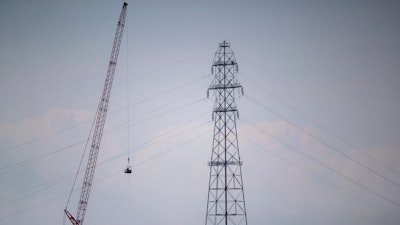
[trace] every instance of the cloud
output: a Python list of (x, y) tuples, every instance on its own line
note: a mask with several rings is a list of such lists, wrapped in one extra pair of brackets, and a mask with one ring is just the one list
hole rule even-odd
[[(298, 150), (306, 153), (320, 162), (335, 170), (340, 172), (373, 190), (398, 202), (398, 188), (331, 149), (334, 148), (359, 161), (364, 165), (371, 168), (395, 181), (398, 176), (372, 159), (368, 158), (349, 146), (340, 143), (333, 137), (323, 136), (323, 140), (330, 145), (325, 145), (305, 134), (279, 121), (256, 123), (258, 130), (248, 124), (240, 126), (239, 137), (243, 134), (244, 138), (240, 139), (241, 154), (244, 161), (243, 174), (246, 186), (248, 209), (259, 214), (270, 212), (270, 216), (274, 218), (276, 223), (283, 222), (301, 224), (305, 221), (312, 221), (316, 223), (322, 221), (324, 217), (332, 222), (342, 224), (341, 214), (345, 218), (350, 213), (364, 219), (367, 213), (370, 220), (376, 220), (381, 217), (382, 210), (396, 216), (393, 206), (383, 199), (358, 185), (342, 177), (304, 156), (295, 152)], [(372, 148), (366, 151), (368, 153), (398, 170), (399, 166), (395, 163), (399, 157), (399, 149), (394, 148)], [(268, 151), (275, 153), (287, 160), (321, 178), (329, 183), (323, 182), (304, 171), (276, 157), (270, 153), (251, 150), (260, 148), (245, 139), (249, 139), (264, 147)], [(288, 147), (268, 136), (255, 131), (265, 129), (272, 136), (276, 136), (295, 147), (295, 151), (289, 151)], [(324, 133), (317, 128), (307, 125), (304, 129), (320, 139)], [(349, 195), (346, 191), (366, 201), (366, 203)], [(354, 219), (354, 223), (358, 224), (363, 219)], [(382, 219), (391, 222), (391, 216)]]
[(85, 110), (66, 109), (60, 108), (54, 108), (50, 110), (43, 116), (25, 118), (24, 120), (12, 123), (0, 124), (0, 138), (4, 140), (8, 140), (10, 144), (14, 145), (54, 133), (63, 129), (85, 122), (89, 120), (93, 117), (93, 112)]

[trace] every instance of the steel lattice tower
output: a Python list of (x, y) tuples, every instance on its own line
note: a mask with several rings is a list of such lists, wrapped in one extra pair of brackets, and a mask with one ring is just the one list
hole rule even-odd
[(209, 162), (210, 170), (209, 186), (206, 219), (206, 224), (213, 225), (231, 224), (234, 225), (247, 225), (247, 220), (241, 168), (242, 162), (240, 159), (237, 135), (236, 120), (238, 117), (238, 112), (235, 100), (235, 94), (243, 94), (243, 88), (234, 75), (238, 72), (238, 66), (233, 52), (230, 47), (230, 43), (223, 41), (216, 52), (213, 61), (212, 68), (213, 80), (208, 89), (208, 96), (210, 90), (214, 92), (215, 99), (215, 103), (213, 111), (214, 130), (211, 161)]

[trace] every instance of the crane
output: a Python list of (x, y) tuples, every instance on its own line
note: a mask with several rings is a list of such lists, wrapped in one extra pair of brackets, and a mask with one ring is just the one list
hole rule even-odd
[(106, 118), (110, 94), (114, 76), (118, 56), (122, 38), (125, 22), (125, 17), (128, 3), (124, 2), (123, 4), (121, 13), (118, 22), (115, 34), (112, 50), (102, 94), (100, 100), (95, 117), (94, 130), (92, 138), (88, 160), (85, 172), (84, 180), (82, 185), (79, 203), (78, 206), (77, 216), (76, 218), (65, 208), (64, 212), (69, 219), (73, 225), (82, 225), (85, 215), (88, 203), (90, 192), (95, 170), (98, 155), (103, 132)]

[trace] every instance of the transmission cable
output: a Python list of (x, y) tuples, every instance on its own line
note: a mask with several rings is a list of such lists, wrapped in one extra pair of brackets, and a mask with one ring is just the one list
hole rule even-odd
[(35, 138), (32, 139), (25, 142), (20, 143), (15, 145), (1, 150), (0, 153), (0, 154), (22, 146), (36, 142), (49, 137), (62, 133), (80, 126), (90, 121), (84, 121), (72, 126), (66, 128), (46, 135)]
[[(174, 137), (181, 135), (190, 131), (196, 129), (205, 125), (209, 123), (209, 121), (206, 122), (201, 124), (187, 130), (182, 131), (176, 134), (170, 136), (166, 138), (157, 141), (153, 141), (155, 140), (162, 136), (163, 136), (167, 133), (169, 133), (172, 131), (168, 131), (159, 135), (155, 138), (151, 140), (149, 140), (139, 145), (135, 146), (130, 150), (134, 150), (133, 152), (134, 153), (138, 152), (145, 149), (146, 145), (147, 147), (164, 141), (170, 140), (173, 136)], [(101, 162), (104, 163), (105, 163), (121, 157), (124, 154), (120, 154)], [(174, 130), (176, 129), (171, 129)], [(138, 149), (136, 150), (133, 149)]]
[[(37, 156), (23, 161), (18, 163), (9, 165), (2, 168), (0, 168), (0, 175), (3, 174), (10, 172), (16, 169), (47, 157), (68, 149), (70, 148), (78, 145), (85, 142), (87, 139), (80, 141), (70, 145), (54, 151)], [(129, 124), (124, 123), (116, 126), (110, 129), (105, 132), (105, 135), (119, 130), (124, 129), (130, 126), (137, 125), (142, 123), (159, 117), (164, 115), (189, 106), (202, 101), (206, 100), (206, 98), (204, 98), (197, 100), (193, 101), (181, 106), (172, 109), (155, 115), (151, 117), (144, 119), (140, 121)]]
[(264, 151), (269, 153), (294, 167), (303, 171), (309, 175), (322, 182), (329, 185), (338, 190), (342, 192), (347, 194), (363, 203), (392, 217), (399, 220), (400, 219), (399, 217), (388, 212), (379, 207), (352, 193), (351, 192), (344, 189), (333, 183), (332, 183), (325, 179), (317, 175), (301, 166), (300, 166), (278, 154), (272, 151), (257, 143), (242, 135), (240, 137), (247, 141), (248, 142), (253, 144), (257, 146)]
[(254, 103), (258, 105), (267, 111), (282, 119), (292, 126), (299, 130), (301, 132), (311, 137), (322, 144), (326, 146), (330, 149), (338, 153), (344, 157), (352, 161), (367, 170), (394, 185), (398, 188), (400, 189), (400, 185), (383, 175), (379, 173), (375, 170), (363, 164), (359, 161), (353, 158), (347, 154), (341, 151), (335, 147), (326, 142), (309, 132), (295, 124), (288, 119), (262, 104), (253, 98), (247, 95), (244, 97), (250, 100)]
[[(0, 206), (0, 208), (2, 208), (6, 206), (29, 197), (33, 194), (35, 194), (43, 191), (51, 187), (60, 183), (64, 182), (72, 177), (73, 173), (57, 178), (50, 182), (47, 182), (46, 185), (39, 185), (41, 186), (45, 186), (37, 190), (28, 194), (18, 198), (6, 203), (6, 204)], [(154, 142), (153, 141), (166, 134), (179, 127), (177, 127), (159, 135), (151, 140), (134, 147), (135, 148), (139, 148), (141, 149), (135, 151), (133, 152), (138, 152), (145, 149), (143, 148), (146, 146), (150, 146), (164, 141), (169, 140), (173, 137), (175, 137), (196, 129), (205, 125), (209, 123), (210, 122), (206, 122), (206, 123), (201, 124), (168, 137)], [(126, 154), (122, 153), (112, 157), (97, 164), (99, 165), (96, 166), (101, 166), (109, 162), (119, 158), (125, 155)], [(81, 173), (85, 171), (79, 169), (77, 173)], [(74, 189), (70, 194), (74, 192), (79, 189)], [(76, 180), (77, 174), (75, 177), (75, 182)], [(69, 201), (71, 197), (70, 195), (69, 197)], [(10, 195), (14, 195), (16, 194), (12, 194)], [(144, 160), (147, 161), (149, 160)]]
[[(20, 143), (0, 150), (0, 154), (25, 145), (33, 143), (52, 136), (65, 132), (74, 128), (78, 127), (91, 121), (92, 120), (88, 120), (80, 123), (60, 130), (52, 133), (46, 134), (46, 135), (35, 138), (32, 139), (25, 142)], [(203, 76), (194, 80), (191, 81), (177, 86), (144, 99), (140, 100), (137, 102), (131, 104), (128, 106), (133, 106), (141, 104), (149, 100), (156, 98), (165, 94), (170, 93), (181, 88), (188, 86), (201, 80), (205, 78), (209, 77), (209, 75), (205, 76)], [(127, 108), (128, 107), (122, 107), (108, 113), (110, 115), (120, 111)]]
[[(372, 137), (382, 143), (386, 145), (387, 145), (387, 142), (377, 135), (371, 131), (350, 120), (344, 116), (328, 106), (319, 101), (312, 95), (303, 91), (296, 86), (288, 82), (277, 76), (274, 76), (274, 78), (281, 82), (283, 84), (287, 86), (291, 89), (293, 90), (297, 90), (297, 92), (310, 99), (313, 99), (313, 102), (328, 111), (332, 113), (338, 118), (344, 121), (346, 121), (347, 124), (351, 124), (359, 130), (363, 132), (369, 136)], [(260, 65), (256, 64), (254, 60), (248, 59), (246, 60), (255, 67), (267, 74), (271, 74), (269, 72)]]
[(283, 104), (291, 109), (300, 115), (312, 122), (316, 125), (329, 133), (333, 136), (359, 152), (368, 158), (369, 158), (393, 172), (400, 176), (400, 173), (385, 163), (379, 160), (366, 152), (361, 150), (361, 149), (335, 133), (331, 130), (325, 126), (313, 119), (291, 105), (275, 94), (270, 91), (269, 91), (260, 85), (255, 82), (247, 76), (241, 73), (241, 75), (254, 85), (279, 101)]
[[(182, 146), (198, 138), (203, 136), (208, 133), (204, 133), (204, 134), (197, 136), (196, 137), (177, 146), (172, 147), (167, 150), (147, 159), (144, 160), (134, 165), (135, 167), (141, 164), (156, 158), (160, 157), (160, 156), (168, 153), (177, 149), (177, 148)], [(16, 199), (1, 206), (0, 207), (1, 208), (18, 201), (24, 199), (28, 197), (32, 194), (37, 193), (49, 188), (50, 187), (69, 179), (69, 177), (73, 174), (69, 174), (67, 179), (63, 179), (50, 185), (40, 189), (34, 192), (20, 198)], [(197, 128), (209, 123), (210, 122), (206, 122), (195, 127), (193, 127), (178, 134), (176, 134), (166, 139), (160, 140), (156, 142), (151, 143), (151, 144), (155, 144), (166, 140), (169, 140), (169, 138), (180, 135), (189, 131), (197, 129)], [(126, 154), (120, 154), (118, 155), (103, 161), (98, 164), (98, 166), (100, 166), (121, 157), (125, 155)], [(93, 183), (95, 183), (103, 180), (105, 179), (100, 179)], [(76, 189), (72, 192), (78, 191), (81, 189)], [(78, 172), (83, 172), (83, 170), (79, 171), (78, 169)], [(115, 174), (110, 175), (113, 176), (117, 174)], [(63, 196), (66, 194), (62, 195)]]
[[(164, 132), (155, 137), (144, 142), (132, 148), (133, 149), (141, 148), (141, 149), (134, 151), (137, 152), (143, 149), (143, 147), (148, 146), (159, 143), (166, 140), (170, 140), (170, 138), (183, 134), (189, 131), (202, 126), (206, 124), (206, 123), (197, 126), (193, 128), (193, 127), (177, 134), (170, 136), (167, 138), (153, 142), (163, 136), (176, 130), (181, 127), (179, 126), (175, 127)], [(58, 180), (63, 180), (59, 182), (61, 182), (66, 180), (74, 174), (73, 173), (66, 175), (52, 180), (52, 181), (29, 188), (4, 196), (0, 197), (0, 199), (2, 199), (29, 191), (29, 190), (39, 188), (43, 186), (49, 185), (52, 186), (56, 184), (51, 185), (54, 182), (58, 182)], [(98, 167), (105, 163), (109, 161), (111, 161), (122, 156), (124, 154), (120, 154), (109, 159), (98, 163)], [(210, 112), (205, 112), (191, 120), (185, 123), (187, 124), (192, 122), (202, 117), (208, 113)], [(78, 170), (80, 174), (83, 170)], [(110, 133), (111, 132), (106, 132), (105, 135)]]
[(184, 87), (199, 81), (206, 78), (210, 76), (211, 75), (206, 75), (194, 80), (183, 84), (176, 87), (174, 87), (163, 92), (146, 98), (133, 104), (134, 105), (140, 104), (155, 98), (168, 93), (172, 92), (177, 89), (180, 88)]
[(82, 154), (80, 162), (78, 168), (77, 172), (76, 172), (73, 184), (69, 194), (68, 199), (66, 203), (65, 210), (67, 209), (75, 187), (78, 175), (84, 159), (85, 154), (88, 148), (87, 148), (91, 139), (90, 139), (92, 135), (93, 129), (94, 128), (98, 113), (99, 113), (98, 109), (93, 119), (92, 125), (87, 139), (86, 142), (84, 150)]
[[(169, 149), (154, 156), (137, 163), (138, 164), (132, 165), (135, 167), (164, 155), (178, 149), (183, 146), (201, 137), (205, 136), (209, 132), (204, 132), (204, 133), (178, 145), (174, 147), (169, 148)], [(17, 211), (5, 216), (0, 218), (0, 222), (8, 218), (27, 211), (31, 209), (36, 208), (47, 203), (63, 197), (69, 194), (65, 193), (60, 195), (59, 195), (52, 198), (39, 203), (30, 207)], [(123, 170), (118, 170), (118, 171), (112, 174), (95, 181), (92, 183), (94, 184), (98, 183), (115, 176), (121, 173), (122, 171)], [(73, 191), (79, 191), (79, 189), (77, 189)]]
[[(355, 180), (339, 171), (320, 161), (307, 153), (296, 148), (292, 146), (286, 142), (266, 132), (264, 129), (261, 129), (263, 134), (266, 134), (271, 137), (277, 140), (285, 145), (289, 147), (289, 149), (295, 152), (299, 153), (309, 159), (320, 165), (334, 173), (340, 176), (362, 188), (370, 192), (395, 205), (400, 208), (400, 204), (392, 200), (386, 196), (370, 188)], [(254, 126), (258, 131), (258, 127), (254, 125), (254, 123), (242, 117), (242, 121), (243, 119), (249, 123), (253, 124), (253, 128)]]

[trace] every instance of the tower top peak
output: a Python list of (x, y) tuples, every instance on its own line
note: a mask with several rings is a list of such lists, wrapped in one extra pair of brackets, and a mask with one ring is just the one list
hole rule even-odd
[(225, 40), (223, 42), (218, 45), (221, 47), (230, 47), (230, 43)]

